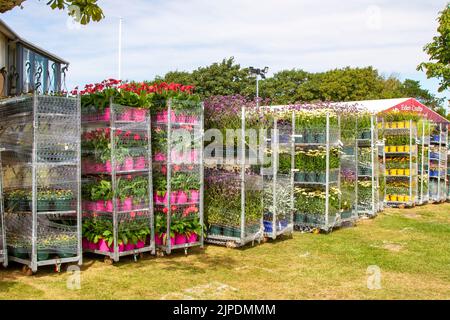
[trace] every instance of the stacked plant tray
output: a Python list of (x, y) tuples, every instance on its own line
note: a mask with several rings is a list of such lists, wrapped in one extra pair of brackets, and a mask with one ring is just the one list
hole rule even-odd
[(260, 168), (261, 163), (259, 157), (259, 143), (267, 137), (260, 137), (257, 130), (270, 127), (259, 121), (260, 111), (255, 109), (240, 106), (240, 111), (224, 108), (221, 114), (215, 115), (214, 108), (208, 109), (210, 113), (208, 129), (216, 129), (217, 140), (205, 151), (206, 170), (205, 179), (205, 213), (208, 230), (206, 241), (210, 243), (232, 247), (240, 247), (249, 243), (253, 244), (262, 240), (264, 235), (263, 218), (263, 181)]
[(162, 100), (152, 110), (152, 132), (153, 162), (154, 198), (155, 214), (155, 239), (157, 248), (168, 254), (177, 249), (183, 249), (187, 255), (188, 248), (198, 246), (203, 247), (204, 242), (203, 201), (203, 178), (204, 174), (203, 161), (203, 104), (194, 100), (174, 99)]
[(83, 205), (83, 251), (105, 256), (105, 262), (111, 263), (125, 256), (131, 256), (135, 259), (145, 252), (155, 253), (155, 246), (153, 220), (153, 210), (151, 142), (151, 127), (149, 110), (114, 104), (111, 98), (109, 105), (102, 109), (85, 108), (82, 124), (83, 132), (82, 141)]
[(378, 129), (376, 116), (369, 113), (361, 113), (357, 119), (357, 158), (358, 168), (357, 175), (358, 179), (357, 190), (357, 211), (359, 216), (364, 216), (373, 217), (383, 208), (379, 205), (384, 197), (380, 190), (380, 174)]
[(434, 202), (441, 202), (446, 200), (447, 196), (447, 190), (446, 192), (447, 185), (446, 181), (447, 177), (447, 154), (448, 150), (447, 145), (448, 135), (447, 124), (439, 123), (432, 125), (432, 130), (430, 138), (429, 167), (429, 175), (430, 183), (429, 188), (430, 200)]
[(78, 99), (37, 95), (5, 100), (0, 105), (0, 113), (3, 123), (0, 133), (0, 144), (6, 149), (3, 153), (3, 171), (5, 199), (5, 221), (7, 228), (7, 240), (9, 260), (23, 264), (25, 273), (36, 272), (39, 266), (54, 265), (58, 271), (63, 263), (76, 262), (81, 265), (82, 261), (81, 238), (80, 165), (80, 103)]
[(6, 236), (4, 220), (4, 210), (3, 189), (3, 176), (2, 169), (1, 154), (4, 150), (4, 148), (0, 148), (0, 263), (1, 263), (6, 267), (8, 264), (7, 246), (6, 243)]
[(292, 125), (295, 148), (295, 163), (294, 182), (295, 206), (294, 225), (297, 230), (308, 230), (317, 229), (328, 231), (341, 224), (341, 200), (340, 179), (341, 157), (341, 146), (338, 116), (334, 112), (317, 110), (310, 111), (304, 110), (298, 110), (293, 113)]
[(429, 192), (430, 178), (429, 174), (430, 152), (430, 140), (431, 126), (429, 120), (421, 119), (418, 123), (418, 138), (417, 142), (418, 148), (418, 186), (419, 190), (417, 200), (417, 204), (424, 204), (429, 202), (430, 197)]
[[(293, 173), (292, 169), (293, 161), (293, 144), (291, 122), (289, 118), (280, 118), (275, 114), (272, 127), (269, 134), (269, 149), (270, 164), (261, 167), (264, 186), (263, 200), (264, 210), (263, 222), (264, 226), (264, 236), (270, 238), (275, 239), (281, 235), (291, 235), (293, 231)], [(290, 112), (284, 114), (290, 114)]]
[(417, 160), (418, 156), (417, 149), (417, 125), (415, 121), (411, 120), (407, 120), (391, 121), (387, 122), (383, 120), (383, 135), (385, 142), (385, 160), (386, 192), (385, 201), (386, 205), (394, 207), (413, 206), (416, 204), (418, 189), (418, 164)]

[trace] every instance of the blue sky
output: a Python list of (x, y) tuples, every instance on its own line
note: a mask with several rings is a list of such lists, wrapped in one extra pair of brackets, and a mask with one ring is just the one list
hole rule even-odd
[[(436, 34), (438, 12), (444, 8), (447, 0), (401, 0), (397, 1), (377, 0), (324, 0), (320, 1), (288, 0), (99, 0), (107, 18), (103, 21), (79, 28), (73, 25), (63, 12), (52, 12), (45, 4), (46, 0), (27, 0), (23, 9), (17, 8), (0, 16), (4, 21), (24, 38), (70, 61), (70, 70), (67, 81), (68, 88), (112, 77), (117, 77), (118, 17), (123, 17), (123, 78), (137, 80), (151, 79), (156, 75), (162, 75), (171, 70), (191, 70), (233, 55), (242, 66), (269, 66), (271, 73), (284, 69), (299, 68), (314, 72), (348, 66), (373, 66), (386, 76), (392, 75), (419, 80), (424, 87), (437, 94), (438, 81), (427, 80), (424, 74), (416, 71), (416, 66), (427, 59), (421, 48)], [(449, 92), (438, 95), (450, 97)]]

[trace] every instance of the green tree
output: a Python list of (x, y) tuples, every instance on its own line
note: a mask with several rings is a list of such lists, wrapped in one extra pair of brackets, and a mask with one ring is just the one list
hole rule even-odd
[(440, 16), (438, 18), (439, 25), (437, 30), (439, 35), (433, 37), (433, 41), (425, 46), (424, 50), (429, 56), (429, 62), (423, 62), (416, 68), (421, 71), (426, 70), (426, 74), (428, 78), (436, 78), (440, 80), (440, 84), (438, 90), (440, 92), (444, 91), (450, 88), (450, 3), (447, 3), (446, 8), (440, 12)]
[[(80, 23), (84, 25), (91, 21), (99, 21), (103, 19), (104, 15), (102, 9), (98, 6), (97, 1), (99, 0), (50, 0), (45, 4), (50, 5), (51, 9), (67, 10), (68, 15), (73, 17)], [(26, 0), (7, 0), (5, 1), (0, 1), (0, 13), (3, 13), (7, 11), (11, 10), (16, 7), (21, 7), (23, 2)]]

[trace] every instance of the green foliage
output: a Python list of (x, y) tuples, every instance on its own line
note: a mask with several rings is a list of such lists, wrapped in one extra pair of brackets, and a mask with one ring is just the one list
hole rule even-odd
[(450, 88), (450, 14), (450, 3), (447, 3), (443, 11), (440, 12), (440, 16), (438, 18), (439, 25), (437, 30), (439, 35), (433, 37), (433, 41), (425, 46), (424, 50), (429, 56), (429, 62), (423, 62), (416, 68), (421, 71), (426, 70), (426, 74), (428, 78), (438, 78), (440, 81), (440, 85), (438, 91), (442, 92)]
[(68, 15), (73, 17), (76, 21), (84, 25), (88, 24), (91, 20), (97, 22), (103, 19), (104, 15), (102, 9), (98, 5), (96, 0), (51, 0), (46, 3), (53, 9), (66, 10), (68, 11)]

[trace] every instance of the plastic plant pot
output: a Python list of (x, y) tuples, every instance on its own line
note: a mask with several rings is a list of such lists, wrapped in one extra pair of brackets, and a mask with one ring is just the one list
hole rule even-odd
[(211, 225), (209, 232), (213, 235), (221, 235), (223, 234), (223, 230), (221, 226), (215, 225)]
[(163, 244), (162, 235), (158, 234), (155, 234), (155, 244), (161, 246)]
[[(118, 247), (118, 252), (123, 252), (125, 247), (123, 243), (121, 244), (119, 244)], [(109, 252), (114, 252), (114, 243), (112, 243), (109, 249)]]
[(197, 163), (199, 160), (199, 154), (198, 150), (194, 149), (195, 150), (191, 150), (190, 157), (191, 164), (192, 163)]
[(16, 257), (20, 259), (28, 259), (29, 257), (29, 253), (31, 249), (28, 248), (18, 247), (11, 248), (11, 247), (8, 249), (8, 253), (15, 257)]
[(404, 169), (404, 174), (407, 176), (411, 175), (410, 174), (410, 169)]
[(107, 243), (104, 239), (100, 239), (98, 242), (98, 250), (104, 252), (109, 252), (110, 250), (110, 249)]
[(127, 197), (129, 198), (125, 198), (121, 203), (121, 211), (131, 211), (133, 206), (133, 202), (131, 197)]
[(397, 201), (401, 202), (405, 202), (405, 196), (401, 195), (398, 195), (397, 197)]
[(105, 204), (104, 208), (106, 212), (113, 212), (113, 201), (111, 200), (107, 200), (105, 203)]
[(96, 211), (96, 202), (91, 201), (87, 201), (86, 207), (88, 211)]
[(94, 166), (95, 170), (94, 168), (94, 172), (104, 172), (106, 171), (106, 167), (105, 164), (100, 163), (96, 163)]
[(404, 128), (405, 128), (405, 122), (404, 121), (401, 121), (397, 122), (397, 128), (401, 129)]
[(179, 114), (178, 116), (177, 114), (175, 118), (177, 123), (186, 123), (186, 116), (183, 114)]
[(397, 151), (397, 147), (395, 146), (389, 146), (389, 152), (396, 152)]
[(42, 212), (45, 211), (49, 211), (50, 209), (50, 202), (47, 200), (38, 200), (37, 203), (37, 210)]
[(131, 121), (133, 118), (133, 110), (131, 109), (125, 109), (118, 117), (118, 119), (121, 121)]
[(156, 153), (154, 157), (154, 160), (158, 162), (162, 162), (166, 160), (166, 156), (162, 153)]
[(48, 260), (49, 256), (49, 252), (45, 250), (38, 250), (37, 253), (37, 260), (40, 261)]
[(405, 152), (405, 147), (403, 146), (397, 146), (397, 152)]
[(95, 202), (96, 206), (95, 208), (97, 208), (94, 210), (99, 211), (105, 211), (105, 201), (103, 200), (99, 200)]
[(106, 107), (108, 108), (105, 108), (102, 114), (98, 115), (98, 120), (105, 121), (109, 121), (110, 119), (111, 111), (110, 107)]
[(317, 133), (315, 136), (315, 142), (318, 143), (325, 143), (326, 141), (326, 134), (324, 133)]
[(89, 245), (89, 240), (88, 242), (87, 238), (83, 237), (82, 240), (82, 249), (88, 249)]
[(233, 229), (229, 227), (224, 227), (223, 231), (223, 235), (229, 237), (233, 237)]
[(240, 228), (233, 228), (233, 237), (237, 238), (241, 238), (241, 232)]
[(305, 214), (301, 213), (295, 213), (294, 216), (294, 221), (297, 223), (301, 223), (305, 222), (306, 218)]
[(141, 108), (137, 108), (133, 109), (133, 117), (135, 122), (145, 122), (146, 118), (146, 110)]
[[(162, 243), (167, 246), (168, 245), (169, 237), (166, 237), (166, 233), (163, 233), (161, 236), (163, 240)], [(170, 237), (170, 242), (171, 246), (174, 246), (175, 244), (175, 237)]]
[(390, 147), (389, 146), (385, 146), (384, 149), (385, 152), (389, 152), (390, 151)]
[(134, 162), (132, 157), (129, 157), (125, 158), (123, 166), (123, 171), (132, 171), (134, 168)]
[(178, 193), (179, 192), (171, 192), (170, 197), (170, 204), (177, 204), (178, 200), (177, 201)]
[(110, 159), (109, 161), (108, 159), (105, 163), (104, 169), (106, 170), (104, 171), (109, 173), (112, 172), (112, 167)]
[(263, 221), (264, 229), (265, 232), (272, 232), (273, 230), (273, 228), (272, 221)]
[(397, 200), (398, 202), (398, 196), (396, 195), (391, 195), (390, 197), (390, 201), (396, 202)]
[(316, 177), (317, 181), (318, 182), (325, 183), (326, 181), (326, 173), (322, 172), (321, 173), (317, 173)]
[(124, 251), (131, 251), (135, 249), (135, 244), (134, 244), (130, 242), (124, 246)]
[(403, 169), (397, 169), (397, 175), (403, 176), (404, 174), (405, 176), (405, 170)]
[(176, 199), (176, 203), (179, 204), (186, 204), (188, 202), (188, 198), (186, 193), (183, 191), (179, 191), (177, 194)]
[(188, 238), (187, 236), (187, 242), (189, 243), (193, 243), (197, 242), (198, 238), (198, 235), (196, 233), (192, 233)]
[(190, 202), (195, 203), (199, 202), (200, 196), (200, 192), (197, 190), (191, 190), (189, 191), (190, 197)]
[(135, 246), (136, 246), (137, 249), (141, 249), (145, 247), (145, 241), (139, 240), (138, 240)]
[(145, 157), (141, 156), (141, 157), (136, 158), (134, 162), (134, 168), (137, 170), (141, 170), (146, 168), (146, 161)]
[(98, 243), (90, 242), (89, 241), (88, 248), (90, 250), (98, 250), (100, 245), (100, 239)]
[(305, 173), (303, 172), (295, 172), (294, 178), (295, 176), (295, 181), (300, 182), (306, 181), (305, 180)]
[(166, 111), (164, 112), (158, 112), (156, 115), (156, 121), (159, 123), (167, 123), (167, 113)]
[(182, 234), (175, 234), (175, 244), (178, 245), (185, 244), (187, 241), (186, 236)]
[(397, 175), (397, 169), (390, 169), (390, 175), (394, 176)]
[(60, 258), (67, 258), (75, 256), (77, 254), (74, 252), (74, 248), (68, 247), (61, 247), (57, 249), (57, 254), (59, 257)]

